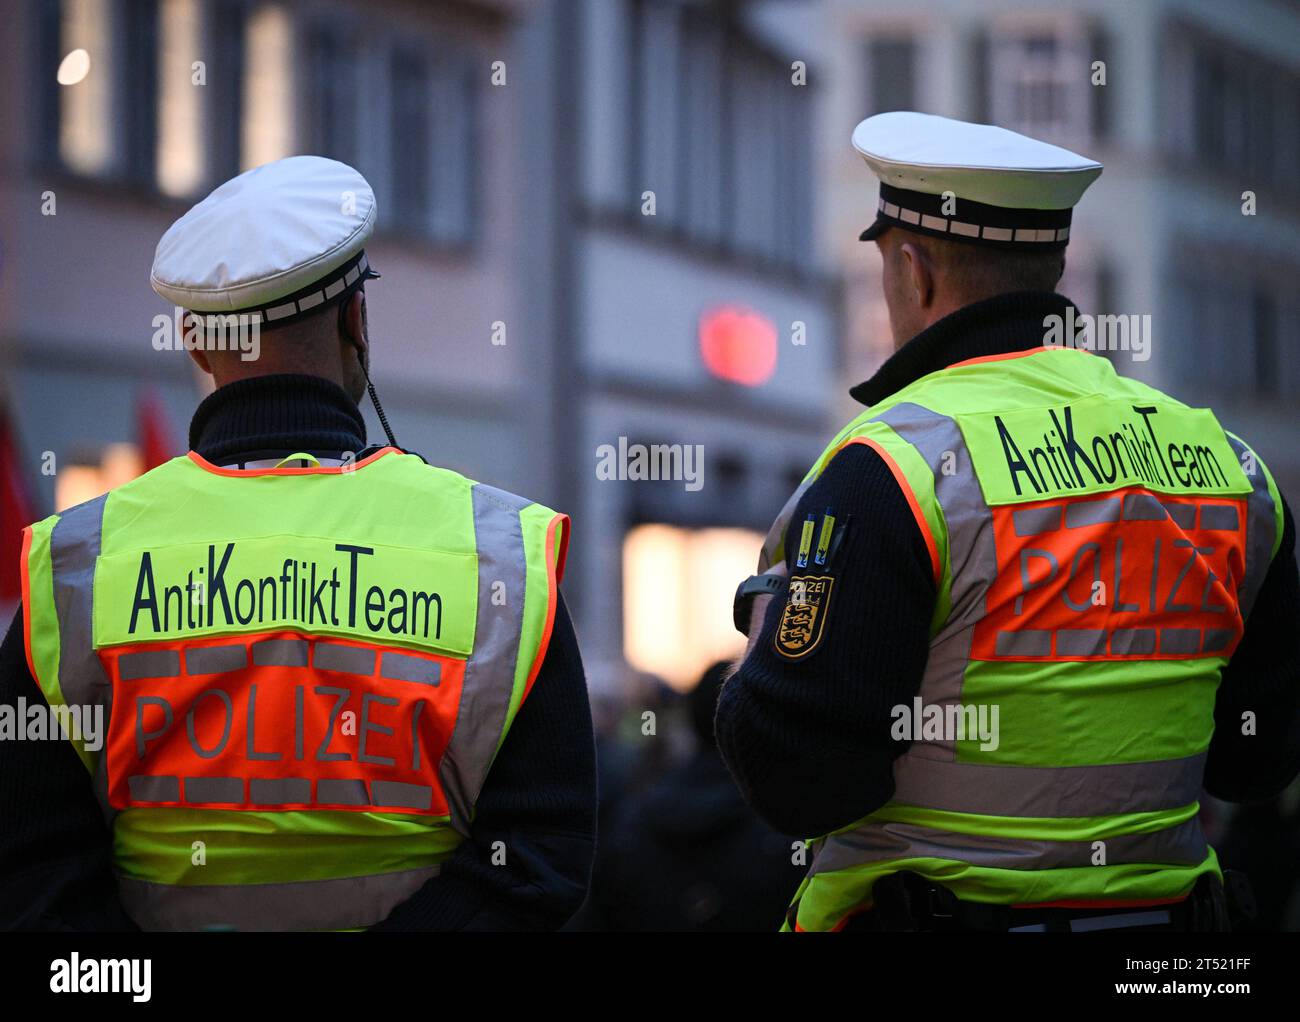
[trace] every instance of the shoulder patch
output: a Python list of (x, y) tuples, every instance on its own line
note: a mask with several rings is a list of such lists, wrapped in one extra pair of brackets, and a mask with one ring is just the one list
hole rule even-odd
[(811, 653), (819, 644), (823, 636), (834, 580), (831, 576), (797, 575), (791, 577), (787, 599), (775, 636), (774, 645), (779, 654), (788, 659), (800, 659)]

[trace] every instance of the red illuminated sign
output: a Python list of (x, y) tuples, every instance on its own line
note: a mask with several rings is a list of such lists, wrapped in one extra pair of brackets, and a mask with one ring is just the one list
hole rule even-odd
[(777, 362), (777, 333), (775, 325), (768, 319), (750, 310), (735, 306), (722, 306), (705, 312), (699, 320), (699, 336), (701, 356), (706, 367), (711, 374), (721, 379), (746, 386), (759, 386), (771, 378)]

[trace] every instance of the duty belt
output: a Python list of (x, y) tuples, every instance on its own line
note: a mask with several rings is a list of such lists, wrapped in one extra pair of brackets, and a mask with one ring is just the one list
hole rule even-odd
[[(1110, 930), (1170, 930), (1192, 932), (1227, 932), (1233, 921), (1254, 917), (1254, 903), (1245, 874), (1225, 870), (1223, 884), (1214, 874), (1203, 874), (1185, 900), (1165, 904), (1099, 908), (1014, 906), (961, 901), (951, 891), (907, 870), (879, 879), (873, 887), (873, 907), (850, 917), (843, 930), (889, 932), (909, 931), (1082, 932)], [(797, 910), (797, 904), (790, 909), (791, 923)]]

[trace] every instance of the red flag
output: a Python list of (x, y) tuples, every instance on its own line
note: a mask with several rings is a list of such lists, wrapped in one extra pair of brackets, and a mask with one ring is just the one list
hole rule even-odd
[(6, 410), (0, 405), (0, 606), (11, 608), (21, 598), (21, 581), (20, 564), (23, 529), (32, 523), (36, 516), (34, 504), (24, 478), (19, 444)]
[(159, 396), (152, 388), (137, 394), (136, 409), (137, 433), (143, 471), (148, 471), (169, 460), (178, 453), (172, 439), (172, 435), (165, 409)]

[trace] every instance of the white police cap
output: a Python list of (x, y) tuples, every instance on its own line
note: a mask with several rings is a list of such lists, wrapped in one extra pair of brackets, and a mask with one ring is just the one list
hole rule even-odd
[(152, 287), (164, 299), (189, 311), (203, 313), (239, 313), (256, 317), (263, 326), (271, 327), (290, 322), (351, 291), (378, 274), (371, 270), (363, 248), (375, 227), (376, 207), (373, 192), (363, 176), (347, 164), (317, 156), (293, 156), (252, 169), (222, 184), (177, 220), (158, 242), (151, 274)]
[(999, 248), (1040, 251), (1064, 248), (1069, 236), (1072, 208), (1102, 171), (1102, 165), (1063, 148), (992, 125), (975, 124), (927, 114), (900, 111), (877, 114), (859, 123), (852, 134), (852, 144), (881, 182), (877, 218), (859, 237), (870, 241), (890, 227)]

